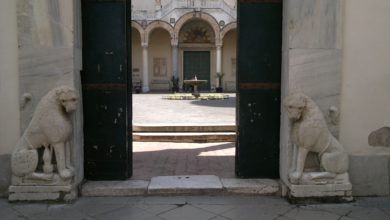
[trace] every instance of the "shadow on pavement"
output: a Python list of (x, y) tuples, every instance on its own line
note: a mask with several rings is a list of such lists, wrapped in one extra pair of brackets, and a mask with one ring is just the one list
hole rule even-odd
[(190, 105), (191, 104), (201, 106), (215, 107), (230, 108), (235, 108), (236, 106), (236, 97), (229, 97), (229, 99), (221, 100), (197, 100), (191, 101)]

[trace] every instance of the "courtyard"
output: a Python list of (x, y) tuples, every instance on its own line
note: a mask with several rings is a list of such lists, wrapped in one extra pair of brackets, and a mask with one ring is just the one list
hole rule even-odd
[[(148, 142), (133, 142), (133, 174), (132, 179), (143, 180), (147, 180), (155, 176), (192, 175), (216, 175), (223, 178), (234, 178), (235, 143), (227, 142), (190, 143), (187, 138), (180, 143), (180, 136), (175, 143), (158, 141)], [(235, 125), (235, 113), (236, 97), (234, 93), (229, 93), (229, 98), (224, 100), (167, 100), (162, 97), (168, 94), (133, 94), (133, 127), (137, 125), (146, 128), (161, 126), (162, 131), (144, 132), (144, 135), (153, 135), (157, 133), (169, 136), (173, 135), (184, 134), (188, 137), (192, 137), (196, 138), (201, 134), (209, 135), (210, 133), (217, 134), (222, 132), (215, 132), (211, 131), (203, 132), (187, 132), (193, 130), (201, 129), (207, 126), (215, 126), (216, 129), (227, 125), (231, 127)], [(170, 127), (174, 132), (165, 132), (166, 127)]]

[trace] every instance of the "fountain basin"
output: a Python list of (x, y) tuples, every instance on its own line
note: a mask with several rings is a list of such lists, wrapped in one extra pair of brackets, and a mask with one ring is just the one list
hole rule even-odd
[(205, 80), (184, 80), (184, 83), (187, 84), (194, 86), (198, 86), (204, 84), (205, 84), (209, 81)]
[(205, 84), (209, 81), (205, 80), (198, 80), (195, 75), (195, 79), (187, 80), (182, 81), (186, 84), (192, 85), (194, 88), (194, 90), (192, 94), (197, 100), (200, 96), (200, 95), (197, 88), (200, 85)]

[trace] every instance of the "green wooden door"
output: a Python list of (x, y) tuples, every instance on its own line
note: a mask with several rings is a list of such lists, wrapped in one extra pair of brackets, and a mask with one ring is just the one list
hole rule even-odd
[(238, 46), (237, 50), (238, 54), (237, 73), (238, 90), (237, 97), (238, 102), (237, 115), (237, 136), (236, 159), (236, 175), (240, 177), (248, 177), (279, 178), (279, 152), (280, 106), (281, 59), (282, 31), (282, 0), (253, 0), (249, 1), (245, 0), (238, 0)]
[(184, 59), (184, 65), (183, 70), (184, 80), (189, 79), (193, 79), (196, 75), (198, 80), (208, 80), (207, 84), (204, 84), (198, 87), (199, 92), (200, 91), (209, 91), (210, 89), (210, 52), (208, 51), (184, 51), (184, 56), (183, 61)]
[(90, 0), (84, 0), (82, 9), (83, 15), (83, 69), (82, 74), (83, 96), (84, 124), (84, 159), (85, 178), (90, 179), (124, 179), (130, 177), (132, 172), (131, 167), (132, 158), (131, 151), (131, 125), (128, 118), (131, 118), (131, 94), (128, 93), (128, 80), (132, 79), (127, 77), (127, 63), (129, 52), (127, 34), (126, 1), (111, 0), (102, 1)]

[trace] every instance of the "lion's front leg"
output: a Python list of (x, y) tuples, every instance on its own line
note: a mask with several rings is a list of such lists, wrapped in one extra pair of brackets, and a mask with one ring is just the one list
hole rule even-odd
[(68, 141), (65, 145), (65, 148), (66, 152), (65, 150), (66, 155), (65, 153), (66, 161), (66, 168), (67, 168), (73, 172), (74, 174), (74, 168), (71, 164), (71, 151), (70, 144)]
[(52, 148), (49, 146), (44, 146), (44, 149), (43, 158), (42, 158), (44, 163), (43, 168), (44, 173), (48, 174), (52, 174), (53, 173), (53, 169), (52, 158)]
[(304, 168), (306, 158), (309, 151), (308, 149), (302, 147), (298, 147), (298, 153), (296, 159), (296, 168), (293, 173), (292, 171), (289, 175), (289, 179), (291, 183), (295, 184), (299, 183), (299, 181), (302, 175)]
[(73, 171), (67, 168), (66, 165), (65, 148), (65, 144), (63, 143), (56, 143), (58, 144), (54, 144), (53, 146), (55, 153), (57, 164), (57, 169), (59, 174), (62, 179), (69, 179), (74, 175)]

